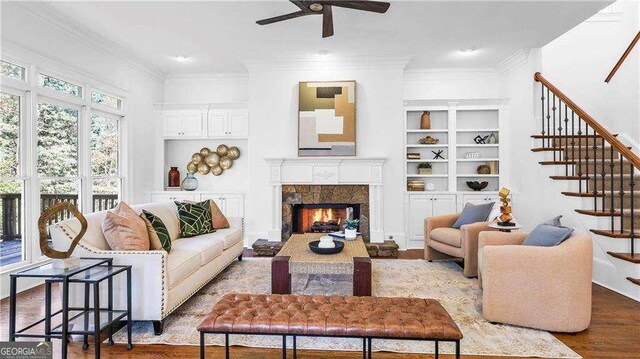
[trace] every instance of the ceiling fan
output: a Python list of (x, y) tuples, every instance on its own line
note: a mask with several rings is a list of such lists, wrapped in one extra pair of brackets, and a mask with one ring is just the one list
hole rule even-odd
[(333, 6), (359, 10), (380, 13), (385, 13), (390, 6), (390, 3), (377, 1), (328, 1), (322, 0), (318, 1), (310, 0), (290, 0), (290, 2), (297, 6), (300, 10), (292, 13), (256, 21), (257, 24), (264, 25), (309, 15), (323, 15), (323, 20), (322, 37), (326, 38), (334, 35), (332, 9)]

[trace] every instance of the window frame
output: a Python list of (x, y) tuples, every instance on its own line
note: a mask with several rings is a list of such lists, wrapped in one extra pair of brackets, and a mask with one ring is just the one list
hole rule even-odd
[[(7, 274), (35, 266), (51, 259), (40, 254), (37, 221), (40, 215), (40, 194), (41, 180), (52, 179), (68, 179), (77, 181), (80, 210), (84, 213), (92, 212), (92, 193), (93, 179), (90, 172), (90, 128), (91, 114), (94, 110), (112, 116), (119, 116), (119, 151), (118, 158), (119, 200), (129, 200), (132, 184), (128, 177), (132, 166), (127, 156), (130, 141), (128, 134), (132, 125), (127, 119), (129, 111), (129, 93), (119, 88), (111, 86), (78, 70), (70, 69), (59, 62), (16, 49), (25, 58), (35, 58), (35, 61), (25, 61), (21, 58), (4, 53), (0, 56), (2, 60), (25, 68), (25, 81), (0, 75), (0, 89), (9, 93), (17, 92), (21, 94), (21, 113), (20, 178), (23, 184), (23, 199), (22, 204), (23, 222), (23, 261), (0, 267), (0, 273), (3, 277)], [(39, 177), (37, 170), (37, 128), (38, 106), (40, 102), (79, 109), (78, 120), (78, 172), (76, 177)], [(38, 74), (41, 73), (80, 86), (82, 90), (82, 98), (40, 86)], [(122, 104), (120, 110), (91, 101), (91, 94), (94, 89), (99, 92), (118, 98)]]

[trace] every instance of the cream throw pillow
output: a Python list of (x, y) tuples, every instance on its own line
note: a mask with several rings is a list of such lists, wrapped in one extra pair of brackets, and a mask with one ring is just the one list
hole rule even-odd
[(146, 224), (132, 208), (124, 202), (120, 202), (113, 210), (107, 211), (106, 216), (102, 223), (102, 227), (105, 238), (111, 249), (124, 251), (149, 250), (150, 246), (149, 236)]

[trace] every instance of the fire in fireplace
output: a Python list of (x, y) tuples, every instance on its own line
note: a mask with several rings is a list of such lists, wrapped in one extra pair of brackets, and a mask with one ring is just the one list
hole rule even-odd
[(339, 231), (342, 229), (345, 219), (359, 218), (360, 205), (356, 204), (293, 204), (292, 223), (292, 227), (293, 233), (327, 233)]

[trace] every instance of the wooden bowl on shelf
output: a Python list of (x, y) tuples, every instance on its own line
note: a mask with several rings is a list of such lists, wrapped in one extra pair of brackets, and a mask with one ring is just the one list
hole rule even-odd
[(466, 183), (469, 188), (475, 191), (480, 191), (484, 189), (488, 186), (488, 182), (486, 181), (481, 182), (475, 181), (467, 181)]

